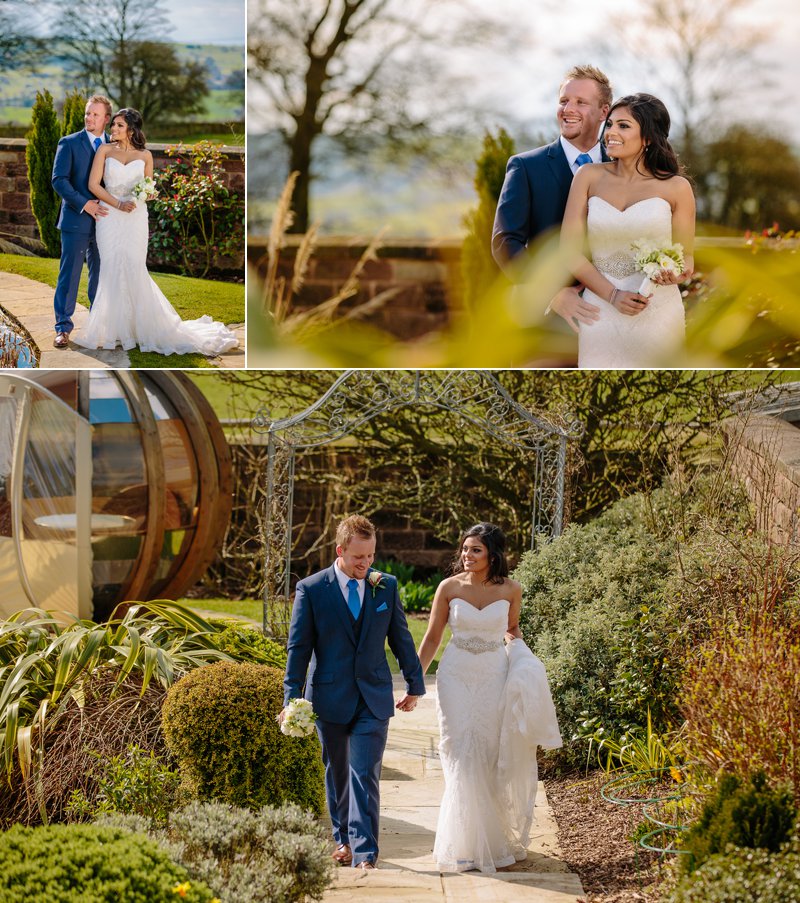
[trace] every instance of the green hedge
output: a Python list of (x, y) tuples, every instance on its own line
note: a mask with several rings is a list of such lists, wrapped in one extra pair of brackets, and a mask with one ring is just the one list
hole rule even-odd
[(0, 899), (5, 903), (28, 903), (47, 900), (56, 903), (172, 903), (179, 899), (175, 888), (183, 884), (186, 903), (206, 903), (215, 897), (208, 885), (192, 880), (187, 887), (188, 872), (171, 861), (166, 852), (147, 837), (117, 827), (90, 825), (53, 825), (34, 828), (15, 826), (0, 836)]
[(315, 734), (307, 738), (292, 738), (281, 734), (276, 718), (283, 706), (283, 671), (272, 667), (243, 663), (220, 662), (193, 671), (175, 684), (168, 693), (163, 710), (163, 729), (168, 748), (177, 759), (186, 789), (203, 800), (214, 799), (250, 809), (293, 802), (320, 815), (324, 808), (323, 770), (319, 742)]

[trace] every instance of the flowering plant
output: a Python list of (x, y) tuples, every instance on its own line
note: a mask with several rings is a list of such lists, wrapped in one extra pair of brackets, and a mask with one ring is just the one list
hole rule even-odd
[(377, 589), (385, 588), (385, 583), (383, 582), (384, 576), (381, 572), (373, 570), (368, 576), (367, 580), (372, 590), (372, 597), (374, 598)]
[(638, 294), (651, 294), (654, 286), (650, 279), (663, 271), (678, 273), (684, 272), (685, 266), (684, 250), (680, 242), (661, 247), (648, 240), (640, 240), (632, 243), (631, 248), (634, 253), (634, 257), (636, 269), (644, 273), (646, 277), (638, 289)]
[(286, 708), (286, 714), (279, 728), (283, 734), (294, 737), (307, 737), (314, 731), (314, 724), (318, 717), (313, 711), (312, 704), (306, 699), (299, 698), (291, 700)]
[(154, 179), (150, 177), (146, 177), (134, 185), (131, 191), (132, 196), (138, 200), (144, 202), (158, 197), (158, 191)]

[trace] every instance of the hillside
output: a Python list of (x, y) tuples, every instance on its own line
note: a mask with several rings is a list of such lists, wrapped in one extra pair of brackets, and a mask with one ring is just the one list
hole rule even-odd
[[(69, 71), (56, 43), (51, 54), (35, 72), (0, 72), (0, 125), (28, 125), (37, 91), (49, 90), (58, 106), (69, 91), (80, 86)], [(243, 46), (187, 44), (175, 44), (179, 57), (199, 60), (207, 64), (211, 92), (206, 101), (206, 110), (193, 118), (197, 121), (218, 122), (241, 121), (244, 115), (242, 91), (236, 98), (226, 86), (227, 77), (238, 74), (243, 78), (244, 60), (244, 50)]]

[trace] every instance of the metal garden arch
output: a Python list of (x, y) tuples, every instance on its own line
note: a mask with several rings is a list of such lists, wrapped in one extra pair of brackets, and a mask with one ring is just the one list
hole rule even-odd
[(324, 395), (299, 414), (280, 420), (272, 420), (262, 411), (253, 419), (253, 429), (268, 436), (266, 507), (264, 522), (265, 578), (264, 595), (264, 627), (267, 631), (267, 600), (288, 602), (290, 595), (293, 496), (297, 452), (328, 444), (351, 434), (356, 428), (377, 416), (401, 407), (417, 405), (440, 409), (478, 427), (503, 442), (530, 455), (535, 469), (531, 522), (531, 549), (540, 541), (560, 535), (563, 525), (564, 499), (568, 443), (580, 434), (580, 425), (558, 426), (536, 416), (512, 399), (494, 375), (484, 370), (422, 371), (392, 370), (349, 370), (344, 372)]

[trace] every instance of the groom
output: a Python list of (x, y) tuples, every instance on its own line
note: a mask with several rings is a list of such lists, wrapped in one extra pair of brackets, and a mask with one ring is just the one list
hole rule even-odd
[(84, 260), (88, 263), (89, 276), (88, 293), (91, 306), (94, 300), (99, 276), (100, 259), (95, 239), (95, 221), (99, 217), (108, 215), (108, 210), (89, 192), (88, 183), (95, 152), (107, 140), (105, 129), (111, 119), (112, 109), (110, 100), (102, 95), (92, 95), (86, 104), (83, 130), (64, 137), (58, 143), (52, 175), (53, 188), (62, 200), (57, 226), (61, 232), (61, 254), (58, 279), (54, 297), (55, 331), (54, 347), (66, 350), (73, 326), (72, 315), (75, 309), (79, 283)]
[(318, 717), (316, 724), (322, 747), (327, 801), (337, 848), (332, 857), (340, 864), (367, 869), (375, 868), (378, 857), (380, 771), (393, 704), (392, 676), (385, 655), (386, 640), (398, 661), (406, 681), (407, 693), (396, 704), (401, 711), (413, 711), (418, 697), (425, 693), (423, 673), (399, 598), (396, 578), (371, 569), (376, 547), (375, 528), (367, 518), (353, 514), (338, 525), (336, 536), (336, 560), (332, 566), (298, 582), (288, 640), (284, 706), (304, 693)]
[[(497, 263), (515, 284), (525, 277), (523, 263), (527, 249), (537, 237), (561, 225), (573, 176), (582, 164), (609, 161), (599, 139), (612, 99), (612, 90), (608, 77), (599, 69), (590, 65), (574, 66), (565, 76), (560, 87), (557, 117), (561, 136), (552, 143), (510, 158), (497, 207), (492, 236), (492, 254)], [(547, 308), (557, 313), (577, 332), (576, 321), (591, 323), (597, 316), (597, 307), (581, 299), (579, 285), (562, 289)]]

